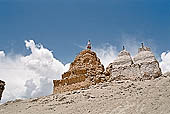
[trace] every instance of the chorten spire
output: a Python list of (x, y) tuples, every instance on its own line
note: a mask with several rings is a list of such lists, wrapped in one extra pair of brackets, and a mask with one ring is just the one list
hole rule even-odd
[(125, 46), (123, 46), (123, 50), (125, 50)]
[(144, 47), (144, 43), (141, 43), (142, 47), (143, 49)]
[(146, 51), (150, 51), (152, 50), (148, 47), (144, 46), (144, 43), (141, 43), (141, 47), (138, 49), (138, 53), (141, 52)]
[(91, 49), (91, 43), (89, 39), (87, 46), (87, 49)]

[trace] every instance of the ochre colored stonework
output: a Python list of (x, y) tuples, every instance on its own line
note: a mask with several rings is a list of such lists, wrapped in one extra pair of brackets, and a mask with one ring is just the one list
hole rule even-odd
[(67, 91), (77, 90), (78, 89), (85, 88), (93, 84), (101, 82), (105, 80), (102, 76), (104, 72), (104, 67), (101, 63), (99, 58), (97, 57), (96, 53), (90, 50), (91, 49), (87, 49), (85, 50), (84, 50), (77, 55), (75, 59), (70, 65), (70, 66), (69, 70), (62, 75), (62, 79), (60, 80), (55, 80), (53, 81), (54, 87), (53, 93), (59, 93)]

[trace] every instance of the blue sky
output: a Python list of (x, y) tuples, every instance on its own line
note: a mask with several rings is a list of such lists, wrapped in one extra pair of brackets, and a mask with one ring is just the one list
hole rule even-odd
[[(1, 71), (0, 79), (6, 81), (6, 91), (4, 91), (4, 96), (2, 102), (18, 98), (27, 98), (48, 95), (52, 93), (52, 79), (61, 79), (61, 74), (62, 74), (69, 69), (69, 63), (73, 61), (76, 55), (85, 47), (88, 40), (91, 40), (93, 48), (96, 52), (102, 63), (107, 67), (109, 63), (113, 61), (117, 55), (118, 51), (122, 49), (123, 44), (131, 54), (135, 52), (143, 41), (147, 46), (151, 47), (156, 56), (159, 61), (161, 69), (164, 72), (170, 71), (170, 53), (162, 53), (170, 50), (170, 0), (66, 0), (0, 0), (0, 73)], [(34, 44), (40, 43), (46, 48), (37, 48)], [(53, 54), (49, 51), (49, 50), (53, 50)], [(7, 56), (4, 56), (4, 50)], [(43, 90), (46, 88), (47, 92)], [(26, 49), (27, 46), (30, 50)], [(18, 56), (19, 53), (22, 56)]]
[(53, 50), (54, 56), (60, 60), (65, 63), (72, 61), (77, 53), (78, 53), (82, 50), (79, 46), (85, 46), (88, 39), (90, 39), (95, 47), (100, 47), (104, 44), (108, 43), (120, 49), (125, 39), (131, 41), (135, 40), (139, 42), (144, 42), (148, 45), (152, 45), (155, 50), (154, 51), (159, 55), (164, 51), (168, 51), (170, 48), (170, 0), (102, 0), (41, 0), (43, 1), (37, 0), (35, 3), (35, 0), (0, 0), (0, 50), (3, 50), (7, 53), (26, 54), (29, 52), (25, 49), (24, 40), (28, 40), (32, 39), (38, 43), (42, 43), (46, 47), (51, 50)]

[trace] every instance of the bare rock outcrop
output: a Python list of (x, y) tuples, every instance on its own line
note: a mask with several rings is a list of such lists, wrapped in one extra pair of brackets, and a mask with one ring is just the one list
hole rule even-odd
[(127, 80), (145, 80), (149, 79), (156, 78), (162, 75), (161, 70), (159, 67), (159, 64), (155, 57), (153, 53), (152, 53), (150, 48), (146, 47), (142, 44), (142, 47), (138, 49), (138, 54), (132, 59), (129, 52), (128, 52), (124, 49), (120, 52), (116, 60), (114, 60), (114, 62), (110, 64), (109, 65), (106, 70), (107, 73), (106, 74), (110, 75), (110, 80), (122, 80), (120, 79)]
[(53, 93), (59, 93), (67, 91), (70, 91), (74, 90), (88, 87), (93, 84), (98, 83), (105, 80), (105, 76), (103, 76), (104, 68), (104, 67), (101, 63), (99, 58), (97, 57), (96, 53), (90, 50), (91, 49), (88, 49), (84, 50), (77, 55), (75, 59), (71, 64), (69, 70), (62, 75), (62, 79), (60, 80), (55, 80), (53, 81), (54, 85), (54, 88)]
[(0, 81), (0, 99), (1, 101), (3, 90), (4, 92), (5, 86), (5, 82), (1, 80)]

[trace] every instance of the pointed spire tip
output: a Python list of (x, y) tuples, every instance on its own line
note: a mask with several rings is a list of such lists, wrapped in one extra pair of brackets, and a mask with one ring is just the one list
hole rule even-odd
[(123, 46), (123, 50), (125, 50), (125, 46)]

